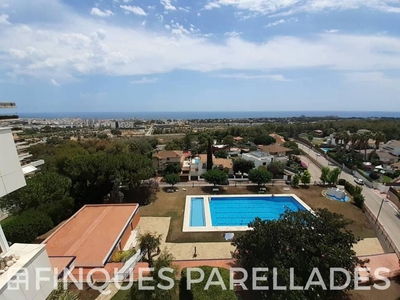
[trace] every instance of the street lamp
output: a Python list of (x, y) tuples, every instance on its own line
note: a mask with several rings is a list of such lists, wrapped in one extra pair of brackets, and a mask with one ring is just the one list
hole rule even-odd
[(385, 199), (383, 197), (381, 203), (376, 219), (376, 220), (375, 224), (376, 222), (377, 224), (378, 220), (383, 204)]

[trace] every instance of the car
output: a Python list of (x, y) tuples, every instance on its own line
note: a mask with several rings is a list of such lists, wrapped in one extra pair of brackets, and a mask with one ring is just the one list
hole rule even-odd
[(321, 154), (320, 153), (316, 153), (316, 156), (321, 156)]
[(364, 185), (364, 181), (362, 179), (356, 178), (354, 180), (357, 184), (362, 185)]

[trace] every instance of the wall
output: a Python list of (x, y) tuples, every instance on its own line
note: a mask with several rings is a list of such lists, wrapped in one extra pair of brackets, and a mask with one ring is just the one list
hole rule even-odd
[[(5, 285), (0, 292), (0, 299), (5, 300), (45, 300), (54, 288), (56, 279), (52, 272), (52, 268), (44, 245), (38, 254), (32, 257), (21, 266), (21, 270), (27, 270), (22, 272), (20, 277), (13, 277), (13, 280), (9, 280), (9, 286)], [(44, 270), (37, 274), (38, 268), (46, 268), (47, 272)], [(23, 260), (26, 256), (22, 255), (16, 264)], [(7, 280), (7, 273), (0, 276)], [(40, 286), (36, 287), (36, 282)], [(11, 272), (10, 268), (7, 272)], [(10, 287), (16, 287), (14, 289)], [(42, 278), (41, 280), (38, 275)]]
[(0, 128), (0, 197), (4, 196), (16, 190), (25, 186), (26, 184), (24, 176), (21, 167), (16, 148), (12, 134), (11, 129), (7, 128)]
[(398, 196), (398, 192), (395, 189), (391, 188), (390, 188), (387, 195), (387, 198), (392, 202), (400, 209), (400, 200)]

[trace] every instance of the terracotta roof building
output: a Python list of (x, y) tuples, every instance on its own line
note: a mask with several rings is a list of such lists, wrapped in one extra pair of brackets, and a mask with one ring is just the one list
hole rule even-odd
[(284, 138), (284, 137), (281, 136), (275, 133), (270, 134), (268, 135), (272, 137), (276, 140), (276, 144), (281, 145), (282, 145), (286, 142)]
[(258, 146), (259, 149), (264, 152), (268, 153), (272, 155), (280, 156), (284, 156), (288, 153), (292, 151), (292, 149), (281, 146), (276, 144), (271, 144), (273, 145), (263, 146)]
[(158, 151), (154, 153), (152, 157), (153, 165), (157, 170), (162, 171), (168, 163), (178, 163), (182, 164), (185, 159), (185, 156), (183, 151), (173, 150), (175, 151)]
[(110, 260), (112, 256), (116, 251), (126, 249), (132, 247), (131, 243), (136, 240), (137, 231), (135, 229), (139, 221), (140, 217), (138, 210), (139, 204), (103, 204), (101, 205), (85, 205), (50, 236), (43, 242), (46, 246), (47, 251), (50, 257), (57, 257), (58, 264), (61, 263), (60, 257), (70, 258), (74, 257), (73, 266), (87, 268), (104, 267)]

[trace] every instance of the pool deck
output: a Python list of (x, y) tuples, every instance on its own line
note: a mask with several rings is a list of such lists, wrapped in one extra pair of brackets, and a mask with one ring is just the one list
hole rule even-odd
[[(246, 231), (252, 229), (247, 226), (212, 226), (211, 212), (209, 203), (212, 197), (214, 198), (239, 197), (237, 198), (246, 197), (262, 198), (269, 197), (292, 197), (307, 210), (312, 212), (312, 209), (303, 201), (299, 197), (294, 194), (265, 194), (257, 195), (251, 194), (247, 195), (243, 194), (237, 195), (190, 195), (186, 196), (184, 218), (182, 232), (219, 232)], [(205, 226), (199, 226), (195, 227), (190, 225), (191, 205), (191, 198), (203, 198), (204, 206)]]

